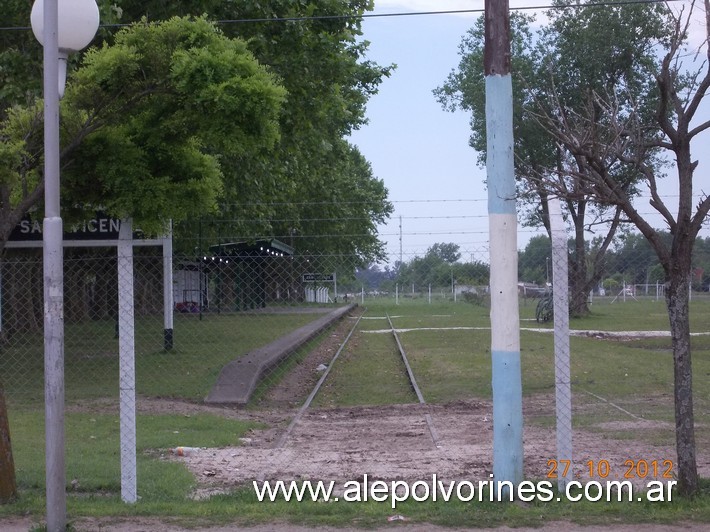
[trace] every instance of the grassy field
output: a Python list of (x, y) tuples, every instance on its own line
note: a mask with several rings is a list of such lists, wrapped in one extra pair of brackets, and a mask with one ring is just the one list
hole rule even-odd
[[(426, 400), (435, 403), (470, 398), (490, 398), (490, 324), (487, 308), (453, 302), (428, 305), (424, 299), (397, 305), (385, 300), (369, 306), (358, 337), (369, 346), (373, 342), (380, 344), (391, 338), (385, 316), (389, 315), (400, 336)], [(670, 338), (599, 339), (594, 337), (572, 336), (570, 342), (573, 387), (586, 390), (599, 395), (622, 399), (640, 394), (662, 396), (672, 393), (672, 358)], [(521, 304), (521, 357), (524, 395), (553, 391), (554, 369), (552, 324), (539, 324), (534, 321), (534, 301)], [(593, 305), (591, 317), (571, 320), (570, 329), (589, 331), (661, 331), (669, 329), (663, 303), (652, 301), (633, 301), (611, 304), (607, 301)], [(701, 377), (710, 375), (710, 335), (692, 337), (696, 383), (696, 399), (710, 396), (710, 383)], [(691, 332), (710, 332), (710, 300), (700, 300), (691, 303)], [(350, 357), (348, 364), (371, 364), (367, 349), (360, 349), (357, 357)], [(362, 393), (360, 401), (366, 405), (371, 394)], [(528, 329), (550, 329), (549, 333), (528, 331)], [(361, 371), (354, 368), (346, 369), (344, 363), (341, 371)]]
[[(370, 317), (389, 314), (396, 328), (405, 330), (400, 337), (427, 403), (438, 403), (464, 399), (491, 399), (490, 324), (487, 308), (451, 302), (432, 305), (421, 301), (397, 306), (385, 303), (368, 307)], [(581, 407), (597, 404), (604, 414), (615, 418), (624, 414), (599, 402), (594, 394), (648, 419), (673, 420), (673, 364), (670, 338), (638, 338), (618, 339), (571, 336), (570, 343), (572, 389), (576, 403)], [(610, 303), (609, 299), (596, 301), (588, 318), (570, 320), (570, 329), (589, 331), (668, 331), (669, 327), (664, 303), (647, 300)], [(534, 321), (534, 301), (521, 303), (521, 359), (524, 396), (554, 392), (554, 340), (552, 334), (523, 330), (527, 328), (553, 329), (553, 324), (539, 324)], [(710, 451), (710, 335), (692, 336), (695, 411), (699, 438)], [(710, 300), (697, 298), (691, 304), (691, 332), (710, 332)], [(371, 319), (369, 329), (384, 329), (386, 324)], [(386, 333), (369, 333), (362, 336), (386, 336)], [(362, 400), (367, 403), (367, 395), (363, 393)], [(585, 418), (580, 415), (579, 422), (584, 424)]]
[[(174, 348), (168, 352), (163, 349), (163, 317), (136, 317), (136, 387), (139, 394), (195, 400), (201, 400), (206, 396), (223, 366), (228, 362), (256, 347), (263, 345), (313, 320), (315, 315), (295, 313), (245, 314), (208, 314), (201, 320), (195, 314), (176, 314), (174, 321)], [(67, 324), (65, 334), (65, 373), (67, 402), (71, 402), (118, 396), (118, 340), (115, 336), (115, 321), (93, 321), (79, 324)], [(43, 339), (40, 333), (16, 338), (2, 348), (0, 370), (8, 399), (16, 406), (30, 405), (34, 409), (43, 399)]]
[[(189, 499), (196, 481), (181, 464), (164, 460), (167, 450), (176, 446), (214, 447), (237, 445), (255, 424), (207, 414), (140, 415), (138, 419), (139, 481), (141, 501), (131, 507), (120, 502), (118, 466), (118, 418), (100, 401), (117, 397), (117, 344), (112, 323), (93, 323), (89, 329), (67, 330), (67, 401), (77, 407), (67, 413), (67, 455), (68, 509), (70, 516), (151, 516), (177, 518), (182, 524), (267, 523), (274, 520), (313, 525), (373, 527), (384, 524), (393, 511), (385, 504), (259, 503), (249, 487), (201, 501)], [(490, 338), (488, 308), (463, 303), (443, 302), (430, 305), (423, 300), (403, 300), (399, 306), (390, 300), (368, 302), (364, 317), (346, 350), (341, 355), (313, 406), (323, 407), (409, 403), (417, 401), (406, 378), (385, 316), (391, 316), (427, 403), (491, 398)], [(195, 316), (176, 316), (176, 349), (163, 352), (161, 320), (140, 320), (137, 362), (139, 394), (195, 401), (205, 396), (223, 363), (315, 318), (311, 315), (270, 315), (216, 315), (202, 321)], [(590, 426), (602, 420), (623, 420), (626, 415), (616, 406), (641, 418), (672, 422), (672, 357), (669, 338), (627, 339), (571, 337), (570, 344), (576, 427)], [(611, 526), (625, 522), (673, 523), (696, 520), (710, 523), (710, 485), (705, 481), (703, 496), (666, 505), (640, 504), (518, 504), (406, 503), (396, 510), (413, 521), (455, 526), (540, 526), (553, 519)], [(44, 511), (44, 482), (41, 338), (37, 338), (29, 353), (11, 345), (3, 349), (0, 368), (10, 399), (10, 418), (20, 494), (18, 502), (0, 507), (0, 515), (35, 515), (39, 521)], [(571, 329), (615, 331), (668, 330), (664, 302), (595, 300), (590, 317), (571, 321)], [(554, 393), (553, 335), (548, 332), (521, 331), (521, 353), (524, 401)], [(693, 337), (695, 409), (699, 455), (708, 456), (710, 448), (710, 336)], [(691, 331), (710, 332), (710, 300), (695, 299), (691, 308)], [(521, 328), (549, 328), (553, 325), (534, 322), (534, 301), (520, 303)], [(525, 421), (553, 428), (554, 411)], [(610, 437), (629, 437), (612, 428), (605, 429)], [(632, 437), (666, 438), (649, 431)], [(92, 412), (92, 400), (102, 407)]]

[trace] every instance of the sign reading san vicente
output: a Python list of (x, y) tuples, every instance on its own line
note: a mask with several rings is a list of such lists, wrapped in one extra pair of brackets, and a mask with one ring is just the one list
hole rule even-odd
[[(65, 228), (64, 236), (64, 240), (118, 240), (121, 221), (102, 214), (97, 214), (95, 217), (82, 223)], [(42, 226), (43, 224), (41, 219), (30, 219), (29, 217), (22, 220), (14, 229), (9, 237), (9, 241), (17, 242), (20, 241), (42, 241)]]

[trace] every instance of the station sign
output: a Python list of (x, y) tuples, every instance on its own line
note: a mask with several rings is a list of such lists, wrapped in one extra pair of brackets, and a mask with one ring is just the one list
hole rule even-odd
[(302, 277), (303, 282), (335, 282), (335, 274), (327, 274), (309, 273), (305, 273)]
[[(120, 225), (120, 220), (104, 216), (97, 216), (80, 224), (68, 227), (64, 234), (64, 240), (118, 240)], [(42, 232), (43, 220), (25, 218), (15, 227), (10, 236), (9, 241), (41, 241), (43, 237)]]

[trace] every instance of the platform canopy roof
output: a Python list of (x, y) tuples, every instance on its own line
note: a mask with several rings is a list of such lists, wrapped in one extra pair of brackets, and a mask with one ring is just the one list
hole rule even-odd
[(215, 257), (223, 258), (227, 257), (238, 258), (279, 257), (294, 256), (294, 248), (276, 239), (258, 239), (260, 240), (227, 243), (214, 245), (209, 248), (211, 254)]

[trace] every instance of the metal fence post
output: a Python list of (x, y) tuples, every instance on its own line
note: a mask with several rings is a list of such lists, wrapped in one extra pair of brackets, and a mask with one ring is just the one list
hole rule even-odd
[[(162, 240), (163, 262), (163, 283), (164, 315), (164, 350), (171, 350), (173, 346), (173, 310), (174, 306), (173, 295), (173, 264), (172, 257), (173, 253), (172, 238), (173, 233), (172, 228), (172, 220), (169, 224), (168, 232)], [(201, 291), (198, 297), (198, 303), (201, 307)]]
[(117, 253), (118, 259), (119, 353), (120, 420), (121, 484), (121, 494), (123, 502), (132, 503), (137, 502), (136, 445), (135, 345), (134, 302), (134, 282), (133, 259), (132, 219), (123, 219), (120, 227)]
[[(549, 214), (552, 237), (553, 285), (555, 374), (556, 422), (556, 434), (558, 464), (572, 464), (573, 455), (572, 436), (572, 417), (570, 371), (569, 313), (567, 235), (558, 198), (550, 198), (548, 202)], [(572, 467), (565, 468), (561, 466), (558, 469), (558, 488), (561, 492), (573, 478)], [(562, 476), (566, 469), (567, 475)]]

